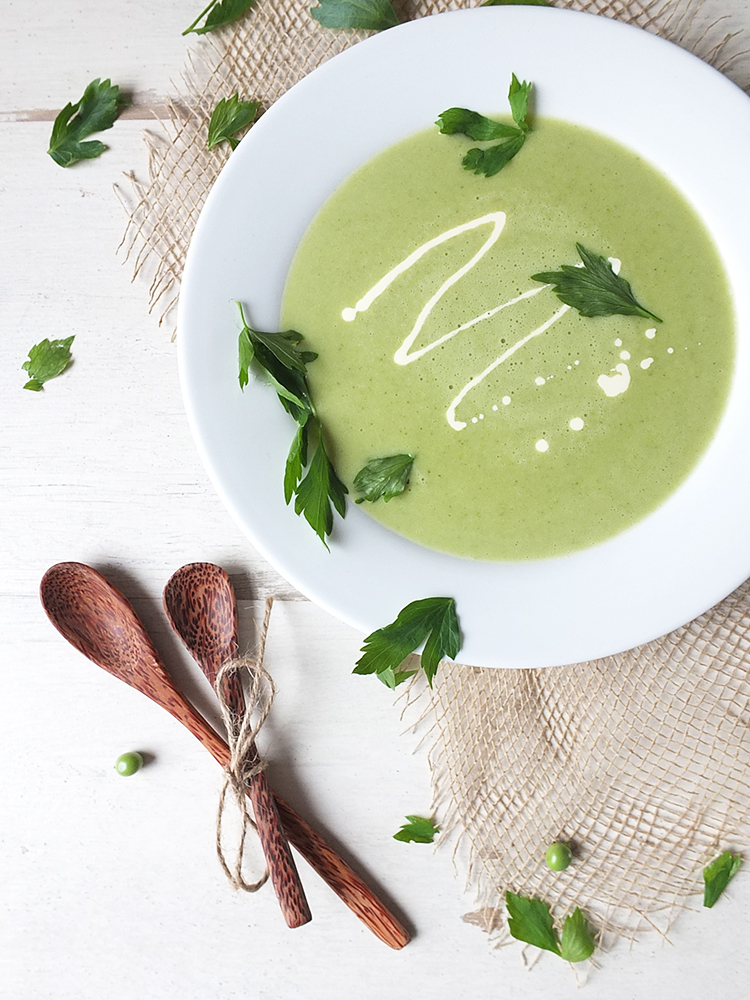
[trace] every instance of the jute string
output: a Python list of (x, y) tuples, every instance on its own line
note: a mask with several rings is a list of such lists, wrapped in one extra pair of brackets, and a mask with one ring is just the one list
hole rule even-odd
[[(268, 880), (268, 868), (257, 881), (247, 882), (242, 873), (246, 838), (249, 829), (258, 830), (249, 810), (247, 791), (253, 779), (266, 768), (267, 762), (257, 752), (255, 741), (269, 713), (275, 694), (274, 681), (263, 665), (265, 647), (273, 601), (273, 597), (267, 597), (256, 657), (232, 659), (224, 663), (217, 674), (215, 685), (226, 730), (231, 757), (224, 771), (224, 782), (219, 799), (216, 827), (216, 849), (221, 867), (233, 888), (254, 893)], [(229, 865), (224, 851), (222, 833), (227, 797), (231, 792), (240, 816), (241, 829), (233, 866)], [(248, 683), (245, 692), (245, 710), (240, 715), (231, 708), (226, 696), (227, 682), (234, 678), (246, 679)]]
[[(486, 670), (459, 664), (442, 664), (432, 692), (418, 677), (408, 693), (431, 764), (435, 804), (445, 843), (453, 834), (457, 856), (478, 896), (478, 907), (465, 917), (500, 941), (506, 937), (503, 902), (505, 889), (546, 899), (560, 919), (577, 904), (588, 912), (603, 944), (651, 930), (666, 933), (673, 919), (692, 899), (700, 904), (701, 868), (722, 849), (748, 851), (750, 839), (750, 584), (745, 584), (715, 608), (688, 625), (646, 646), (598, 661), (545, 670)], [(189, 240), (208, 191), (231, 152), (225, 148), (208, 153), (205, 140), (208, 121), (218, 99), (235, 93), (268, 106), (316, 66), (359, 41), (367, 33), (325, 30), (309, 17), (310, 0), (260, 0), (250, 15), (229, 29), (196, 41), (170, 112), (159, 133), (148, 132), (149, 180), (144, 186), (133, 179), (134, 198), (124, 242), (137, 276), (149, 275), (149, 305), (168, 324), (178, 291)], [(613, 17), (658, 34), (692, 51), (747, 89), (750, 85), (750, 10), (744, 0), (557, 0), (557, 5)], [(564, 838), (575, 844), (576, 864), (563, 873), (551, 873), (538, 863), (547, 841)], [(402, 16), (418, 17), (474, 4), (461, 0), (405, 0), (396, 4)]]

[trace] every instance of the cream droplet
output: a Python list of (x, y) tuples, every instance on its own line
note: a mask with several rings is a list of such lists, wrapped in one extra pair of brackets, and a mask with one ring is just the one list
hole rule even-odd
[(538, 452), (547, 452), (549, 448), (548, 442), (544, 439), (539, 439), (536, 443), (535, 447)]
[(624, 361), (626, 361), (630, 360), (631, 355), (630, 354), (627, 350), (623, 350), (620, 354), (620, 358)]
[(630, 382), (630, 374), (626, 364), (620, 363), (611, 370), (615, 373), (611, 375), (603, 374), (598, 377), (597, 383), (608, 397), (613, 397), (621, 394), (628, 389)]
[(508, 406), (511, 402), (511, 397), (506, 395), (502, 399), (502, 404)]
[(579, 417), (576, 417), (570, 420), (569, 425), (570, 429), (577, 431), (583, 429), (584, 425), (583, 419)]
[(640, 363), (640, 367), (645, 370), (650, 367), (654, 360), (654, 359), (650, 357), (643, 359)]
[(656, 330), (655, 328), (651, 328), (647, 330), (646, 329), (645, 334), (646, 338), (650, 339), (654, 339), (656, 336)]
[(356, 317), (357, 313), (356, 309), (349, 307), (342, 309), (342, 318), (347, 322), (352, 322)]
[(616, 338), (618, 339), (615, 339), (614, 344), (617, 348), (622, 346), (622, 341), (620, 338)]
[(535, 379), (535, 384), (539, 386), (544, 385), (546, 380), (542, 377), (538, 375)]
[(667, 353), (672, 354), (673, 352), (673, 347), (672, 349), (671, 347), (667, 349)]

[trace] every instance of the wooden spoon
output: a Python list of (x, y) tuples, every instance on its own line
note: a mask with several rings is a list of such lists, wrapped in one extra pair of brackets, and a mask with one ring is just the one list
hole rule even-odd
[[(55, 565), (47, 571), (40, 585), (41, 601), (51, 622), (72, 645), (95, 663), (162, 706), (191, 731), (223, 767), (229, 760), (228, 747), (176, 688), (130, 604), (100, 573), (85, 565), (69, 561)], [(365, 924), (386, 944), (397, 949), (408, 943), (409, 934), (383, 904), (330, 845), (281, 799), (274, 797), (287, 837), (308, 862)]]
[[(195, 563), (178, 570), (169, 580), (164, 591), (164, 607), (170, 623), (214, 687), (219, 670), (225, 662), (237, 657), (238, 645), (237, 608), (231, 583), (223, 570), (211, 564)], [(287, 920), (305, 909), (311, 919), (295, 864), (283, 830), (274, 799), (263, 772), (252, 777), (246, 790), (252, 802), (258, 834), (267, 862), (271, 879)], [(239, 677), (234, 673), (224, 684), (224, 696), (231, 711), (241, 718), (245, 710), (245, 700)], [(258, 760), (257, 750), (253, 744), (254, 760), (247, 763), (254, 765)]]
[[(97, 664), (148, 696), (190, 729), (221, 764), (228, 760), (228, 750), (225, 744), (177, 690), (130, 604), (107, 580), (93, 569), (78, 563), (64, 563), (53, 567), (45, 574), (41, 584), (41, 601), (50, 619), (67, 640)], [(261, 838), (271, 877), (287, 925), (297, 927), (311, 921), (311, 915), (283, 834)], [(268, 815), (255, 807), (255, 799), (251, 795), (260, 832)]]
[[(216, 677), (224, 662), (237, 654), (238, 618), (235, 593), (229, 577), (222, 568), (210, 563), (191, 563), (177, 570), (166, 584), (163, 597), (165, 612), (172, 625), (214, 688)], [(289, 840), (347, 904), (386, 944), (398, 950), (410, 941), (409, 934), (357, 876), (289, 805), (274, 792), (274, 798)], [(245, 702), (242, 687), (234, 674), (225, 686), (224, 696), (231, 710), (238, 714), (244, 712)]]

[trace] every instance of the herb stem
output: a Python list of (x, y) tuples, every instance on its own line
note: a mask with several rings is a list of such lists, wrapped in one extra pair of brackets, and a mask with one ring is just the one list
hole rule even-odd
[(218, 0), (211, 0), (207, 6), (192, 23), (190, 26), (181, 33), (184, 36), (192, 31), (201, 19), (210, 12), (210, 11), (216, 4)]

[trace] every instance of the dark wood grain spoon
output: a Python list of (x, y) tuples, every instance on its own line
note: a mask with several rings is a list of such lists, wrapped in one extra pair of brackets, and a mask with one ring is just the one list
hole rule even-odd
[[(131, 605), (108, 580), (91, 567), (75, 562), (65, 562), (51, 567), (41, 580), (40, 595), (43, 606), (52, 623), (71, 644), (92, 661), (163, 707), (193, 733), (223, 767), (229, 760), (229, 748), (176, 688)], [(409, 934), (370, 889), (328, 843), (276, 794), (275, 801), (288, 839), (307, 861), (363, 922), (386, 944), (397, 950), (409, 942)]]
[[(211, 684), (215, 686), (217, 675), (224, 662), (238, 653), (238, 616), (235, 592), (228, 575), (221, 567), (211, 563), (190, 563), (176, 571), (165, 586), (163, 598), (167, 617)], [(289, 840), (347, 904), (386, 944), (398, 950), (410, 941), (408, 932), (373, 894), (361, 880), (290, 806), (274, 793), (274, 798)], [(229, 707), (239, 715), (244, 711), (245, 701), (240, 681), (234, 675), (228, 679), (223, 693)]]
[[(170, 623), (213, 686), (223, 664), (238, 656), (238, 623), (236, 603), (231, 583), (222, 569), (212, 564), (194, 563), (180, 569), (169, 579), (163, 594), (164, 608)], [(307, 905), (294, 861), (265, 775), (262, 771), (248, 782), (247, 792), (252, 802), (258, 834), (267, 862), (270, 876), (284, 913), (294, 915)], [(229, 709), (240, 718), (245, 714), (245, 701), (242, 686), (236, 673), (225, 679), (223, 693)], [(252, 751), (255, 759), (247, 762), (252, 766), (258, 762), (257, 749), (253, 743)]]

